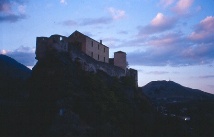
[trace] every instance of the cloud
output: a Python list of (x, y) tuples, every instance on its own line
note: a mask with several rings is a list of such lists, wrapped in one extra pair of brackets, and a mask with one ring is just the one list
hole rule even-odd
[(97, 18), (84, 18), (79, 20), (78, 22), (73, 20), (66, 20), (58, 24), (61, 24), (65, 26), (87, 26), (98, 25), (102, 25), (109, 24), (113, 22), (112, 18), (106, 17), (101, 17)]
[(117, 44), (115, 43), (121, 42), (121, 40), (117, 38), (113, 37), (105, 37), (107, 38), (102, 38), (102, 39), (105, 43), (107, 45), (111, 47), (113, 47)]
[(26, 6), (24, 5), (20, 5), (18, 6), (18, 10), (21, 14), (25, 14), (26, 10)]
[(67, 26), (75, 26), (79, 24), (75, 21), (73, 20), (67, 20), (65, 21), (64, 21), (60, 24)]
[(3, 49), (3, 50), (0, 51), (0, 54), (6, 55), (7, 53), (7, 51)]
[(199, 78), (205, 79), (210, 78), (214, 78), (214, 75), (205, 75), (203, 76), (199, 76)]
[(65, 0), (60, 0), (60, 4), (62, 4), (67, 5), (67, 1)]
[(130, 47), (130, 45), (134, 45), (138, 50), (127, 53), (128, 60), (131, 65), (159, 66), (179, 66), (202, 65), (208, 65), (213, 64), (214, 60), (214, 16), (209, 16), (200, 21), (193, 29), (193, 32), (189, 34), (185, 34), (180, 31), (176, 32), (172, 32), (168, 31), (157, 35), (147, 35), (150, 34), (157, 34), (161, 29), (157, 27), (163, 26), (168, 23), (165, 23), (164, 15), (159, 14), (151, 21), (149, 25), (146, 26), (139, 29), (137, 36), (122, 43), (121, 45), (126, 47)]
[(180, 66), (201, 65), (207, 64), (208, 65), (213, 63), (214, 57), (214, 47), (213, 45), (203, 44), (195, 45), (185, 44), (185, 42), (165, 46), (158, 46), (160, 47), (154, 46), (145, 46), (144, 51), (140, 51), (140, 50), (132, 52), (127, 53), (128, 59), (130, 65), (135, 65), (154, 66), (171, 66), (175, 67)]
[(87, 18), (83, 19), (81, 23), (79, 24), (83, 26), (90, 25), (95, 25), (108, 24), (112, 22), (112, 19), (108, 17), (101, 17), (99, 18)]
[(163, 6), (164, 8), (168, 7), (174, 3), (176, 1), (174, 0), (160, 0), (159, 5)]
[(187, 59), (194, 60), (198, 62), (198, 64), (209, 64), (213, 62), (214, 56), (214, 44), (207, 44), (201, 43), (203, 44), (198, 44), (192, 45), (186, 48), (182, 51), (181, 52), (182, 58)]
[(189, 8), (191, 7), (194, 1), (195, 0), (179, 0), (176, 4), (176, 5), (173, 9), (174, 12), (180, 15), (185, 14), (187, 14), (189, 12)]
[(154, 37), (153, 37), (149, 40), (148, 41), (148, 45), (155, 46), (169, 46), (179, 44), (184, 41), (185, 41), (185, 38), (182, 37), (182, 34), (178, 33), (169, 33), (162, 35)]
[(0, 22), (8, 22), (13, 23), (26, 18), (25, 12), (26, 6), (24, 5), (24, 1), (20, 0), (1, 0), (0, 3)]
[(130, 32), (122, 30), (117, 33), (119, 34), (128, 34)]
[(92, 18), (85, 18), (79, 19), (79, 21), (70, 20), (66, 20), (60, 23), (61, 24), (67, 26), (77, 26), (75, 25), (81, 26), (98, 25), (102, 25), (109, 24), (115, 21), (116, 20), (117, 20), (121, 19), (125, 17), (125, 11), (121, 10), (118, 10), (114, 8), (110, 7), (109, 9), (108, 7), (108, 10), (111, 15), (112, 16), (104, 16)]
[(4, 50), (0, 51), (6, 53), (4, 54), (13, 58), (22, 64), (24, 64), (26, 66), (34, 66), (36, 61), (35, 58), (35, 49), (33, 48), (21, 46), (22, 47), (20, 47), (13, 51), (8, 51)]
[(169, 73), (170, 72), (164, 71), (151, 71), (146, 74), (148, 74), (161, 75)]
[(208, 42), (212, 42), (214, 45), (214, 16), (209, 16), (207, 17), (200, 22), (200, 23), (196, 25), (194, 32), (193, 32), (189, 35), (189, 39), (196, 42), (203, 42), (207, 43)]
[(214, 85), (206, 85), (209, 87), (213, 89), (214, 87)]
[(158, 13), (155, 17), (150, 23), (150, 24), (147, 25), (143, 27), (139, 27), (140, 31), (139, 30), (139, 35), (147, 35), (157, 33), (163, 32), (171, 29), (175, 26), (176, 20), (175, 18), (166, 17), (164, 14), (160, 13)]
[(16, 15), (10, 14), (12, 15), (8, 15), (2, 16), (0, 14), (0, 22), (9, 22), (13, 23), (18, 21), (22, 19), (25, 19), (26, 17), (27, 16), (22, 14), (18, 15)]
[(111, 7), (109, 8), (108, 9), (108, 10), (114, 20), (116, 20), (124, 18), (125, 16), (126, 15), (124, 10), (119, 10), (112, 7)]
[(156, 36), (151, 36), (146, 38), (142, 38), (138, 37), (129, 41), (124, 42), (122, 45), (137, 45), (135, 46), (142, 50), (139, 50), (131, 52), (128, 53), (128, 60), (131, 65), (135, 65), (156, 66), (182, 66), (197, 65), (212, 64), (214, 60), (214, 42), (206, 43), (202, 43), (192, 42), (187, 36), (180, 32), (174, 33), (171, 32)]

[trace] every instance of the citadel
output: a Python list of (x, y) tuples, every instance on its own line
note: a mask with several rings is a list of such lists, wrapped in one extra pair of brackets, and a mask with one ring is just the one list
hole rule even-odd
[(121, 77), (128, 76), (132, 77), (135, 81), (136, 87), (138, 86), (138, 74), (137, 70), (131, 68), (127, 68), (127, 64), (126, 53), (122, 51), (115, 52), (114, 54), (114, 58), (109, 58), (109, 47), (105, 46), (102, 42), (102, 40), (99, 41), (99, 42), (85, 35), (78, 31), (75, 31), (68, 37), (56, 34), (49, 37), (37, 37), (36, 42), (36, 59), (39, 60), (46, 59), (44, 58), (48, 55), (47, 53), (52, 50), (56, 50), (58, 52), (62, 52), (69, 53), (70, 56), (73, 61), (77, 61), (82, 64), (82, 68), (83, 70), (96, 73), (99, 69), (111, 76)]

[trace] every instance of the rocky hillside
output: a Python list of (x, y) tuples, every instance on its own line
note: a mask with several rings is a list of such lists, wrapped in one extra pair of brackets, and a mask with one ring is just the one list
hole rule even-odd
[[(158, 121), (159, 128), (156, 132), (160, 134), (165, 134), (165, 136), (182, 136), (205, 137), (214, 136), (214, 130), (210, 127), (214, 127), (214, 95), (195, 89), (188, 88), (176, 83), (172, 81), (153, 81), (142, 87), (142, 91), (148, 98), (153, 105), (159, 115)], [(163, 129), (168, 129), (166, 130)]]
[(25, 66), (21, 64), (15, 60), (5, 55), (2, 55), (1, 53), (0, 58), (0, 74), (1, 78), (3, 77), (7, 79), (26, 79), (30, 76), (31, 72), (32, 71)]
[(170, 99), (175, 101), (200, 100), (214, 99), (214, 95), (207, 93), (197, 89), (192, 89), (181, 85), (172, 81), (153, 81), (142, 87), (142, 92), (149, 98), (153, 100), (170, 100)]
[[(0, 99), (2, 95), (3, 96), (12, 96), (16, 93), (20, 91), (20, 88), (24, 86), (22, 85), (27, 78), (29, 78), (31, 74), (31, 70), (29, 69), (25, 66), (21, 64), (15, 60), (5, 55), (0, 55)], [(17, 90), (18, 88), (19, 90)]]
[[(14, 104), (7, 105), (1, 104), (4, 108), (1, 114), (5, 114), (3, 117), (4, 119), (1, 125), (2, 129), (4, 129), (0, 135), (19, 136), (58, 136), (62, 137), (73, 136), (109, 136), (113, 137), (128, 136), (135, 136), (150, 135), (154, 133), (149, 130), (154, 124), (152, 108), (149, 103), (136, 87), (131, 77), (123, 77), (119, 78), (110, 76), (100, 70), (95, 73), (82, 70), (82, 66), (81, 62), (71, 60), (70, 55), (63, 53), (58, 53), (53, 51), (49, 53), (47, 57), (43, 60), (39, 60), (32, 70), (32, 74), (25, 84), (24, 90), (27, 95), (18, 105)], [(10, 113), (10, 115), (6, 115), (6, 113)]]

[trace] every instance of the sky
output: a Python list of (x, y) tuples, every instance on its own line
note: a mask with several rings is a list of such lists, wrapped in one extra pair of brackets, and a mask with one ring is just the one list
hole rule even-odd
[(110, 57), (113, 57), (113, 53), (120, 50), (127, 53), (127, 58), (130, 68), (138, 69), (138, 82), (139, 86), (143, 86), (151, 81), (164, 80), (169, 80), (174, 81), (184, 86), (205, 91), (214, 94), (214, 4), (214, 0), (122, 0), (35, 0), (0, 0), (0, 54), (5, 54), (15, 59), (25, 65), (32, 68), (36, 63), (35, 57), (36, 37), (44, 36), (48, 37), (54, 34), (59, 34), (64, 36), (68, 36), (76, 30), (98, 41), (102, 40), (104, 44), (110, 48)]

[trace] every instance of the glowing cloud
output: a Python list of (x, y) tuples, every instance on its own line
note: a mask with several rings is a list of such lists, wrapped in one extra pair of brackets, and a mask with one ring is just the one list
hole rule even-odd
[(1, 49), (0, 54), (4, 54), (3, 55), (7, 54), (7, 51), (6, 50), (2, 50)]
[(195, 31), (190, 34), (189, 38), (194, 41), (205, 42), (213, 42), (214, 44), (214, 38), (213, 40), (214, 36), (214, 16), (209, 16), (207, 17), (201, 21), (197, 26), (196, 24)]
[(178, 14), (186, 14), (191, 6), (193, 4), (194, 0), (179, 0), (176, 4), (176, 6), (172, 9)]
[(176, 20), (173, 18), (167, 17), (163, 14), (162, 13), (158, 13), (152, 21), (147, 26), (141, 27), (140, 26), (140, 30), (139, 35), (145, 35), (157, 33), (165, 31), (170, 29), (173, 28), (174, 24), (175, 26)]

